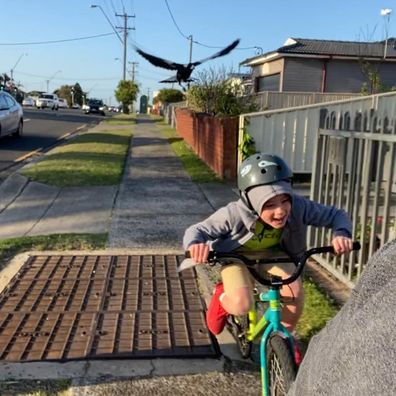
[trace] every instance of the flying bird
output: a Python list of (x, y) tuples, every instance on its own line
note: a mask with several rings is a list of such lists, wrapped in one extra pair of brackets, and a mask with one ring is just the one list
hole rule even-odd
[(158, 57), (147, 53), (143, 51), (135, 46), (136, 51), (143, 57), (155, 66), (163, 68), (170, 70), (176, 70), (176, 75), (175, 77), (180, 86), (182, 82), (187, 83), (185, 82), (191, 81), (190, 77), (195, 67), (206, 61), (219, 57), (226, 55), (232, 51), (239, 43), (241, 39), (237, 39), (226, 47), (220, 51), (210, 56), (199, 61), (193, 62), (186, 64), (182, 64), (171, 61), (164, 59)]

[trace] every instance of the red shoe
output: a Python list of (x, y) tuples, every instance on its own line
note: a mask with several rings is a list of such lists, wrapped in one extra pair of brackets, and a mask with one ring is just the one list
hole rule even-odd
[(294, 338), (294, 353), (295, 363), (297, 367), (300, 366), (301, 363), (303, 359), (302, 356), (301, 352), (299, 348), (296, 340)]
[(221, 305), (219, 299), (220, 295), (224, 292), (224, 288), (223, 283), (218, 283), (215, 287), (213, 295), (206, 314), (206, 320), (208, 328), (212, 334), (216, 335), (222, 332), (226, 323), (228, 314)]

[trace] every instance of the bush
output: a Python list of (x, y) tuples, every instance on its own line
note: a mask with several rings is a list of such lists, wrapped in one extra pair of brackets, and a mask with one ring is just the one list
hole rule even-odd
[(252, 102), (248, 102), (243, 98), (244, 92), (244, 88), (240, 80), (228, 77), (223, 67), (219, 72), (213, 69), (205, 70), (199, 73), (195, 83), (187, 92), (188, 105), (192, 110), (212, 115), (227, 116), (236, 116), (242, 113), (256, 110), (255, 106)]

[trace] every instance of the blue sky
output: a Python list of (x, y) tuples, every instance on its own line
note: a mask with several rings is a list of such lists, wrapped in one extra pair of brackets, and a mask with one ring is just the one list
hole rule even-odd
[[(128, 36), (127, 58), (129, 62), (138, 62), (136, 69), (136, 80), (140, 85), (141, 93), (152, 95), (153, 91), (170, 86), (157, 82), (173, 75), (172, 71), (154, 67), (136, 53), (132, 47), (133, 42), (147, 52), (182, 64), (189, 60), (189, 42), (186, 37), (192, 35), (194, 41), (192, 55), (194, 61), (207, 57), (238, 38), (242, 39), (238, 48), (228, 55), (200, 65), (196, 70), (224, 67), (238, 72), (239, 62), (256, 54), (254, 47), (261, 47), (264, 52), (272, 51), (281, 46), (289, 37), (354, 41), (369, 41), (385, 39), (385, 25), (390, 37), (395, 36), (396, 0), (302, 0), (298, 1), (288, 0), (267, 1), (263, 0), (60, 0), (0, 0), (2, 19), (0, 26), (0, 73), (8, 72), (14, 67), (14, 79), (23, 84), (25, 90), (47, 90), (47, 80), (50, 92), (63, 85), (78, 82), (91, 97), (102, 98), (106, 103), (115, 104), (114, 91), (122, 75), (122, 64), (123, 48), (104, 14), (109, 18), (114, 26), (122, 26), (123, 20), (114, 13), (136, 15), (128, 20), (129, 27), (133, 27)], [(385, 8), (394, 9), (387, 24), (380, 11)], [(33, 44), (47, 41), (76, 39), (78, 40), (47, 44)], [(95, 36), (109, 34), (105, 36), (82, 40), (78, 38)], [(98, 8), (90, 8), (91, 4), (101, 5), (103, 12)], [(167, 3), (173, 15), (172, 20)], [(249, 70), (242, 68), (241, 72)]]

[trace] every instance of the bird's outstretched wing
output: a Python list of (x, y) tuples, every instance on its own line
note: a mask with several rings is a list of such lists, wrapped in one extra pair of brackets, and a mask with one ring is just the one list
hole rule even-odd
[(228, 54), (229, 53), (239, 44), (240, 40), (241, 39), (236, 39), (235, 41), (230, 44), (230, 45), (216, 53), (210, 56), (199, 61), (193, 62), (192, 65), (195, 66), (196, 66), (208, 60), (223, 56)]
[(143, 57), (155, 66), (163, 68), (170, 70), (176, 70), (183, 65), (164, 59), (155, 56), (147, 53), (136, 47), (135, 46), (136, 51)]
[[(177, 76), (175, 75), (173, 76), (163, 80), (159, 81), (161, 83), (174, 83), (178, 82)], [(191, 82), (195, 80), (191, 78), (190, 78), (189, 78), (186, 80), (182, 82)]]

